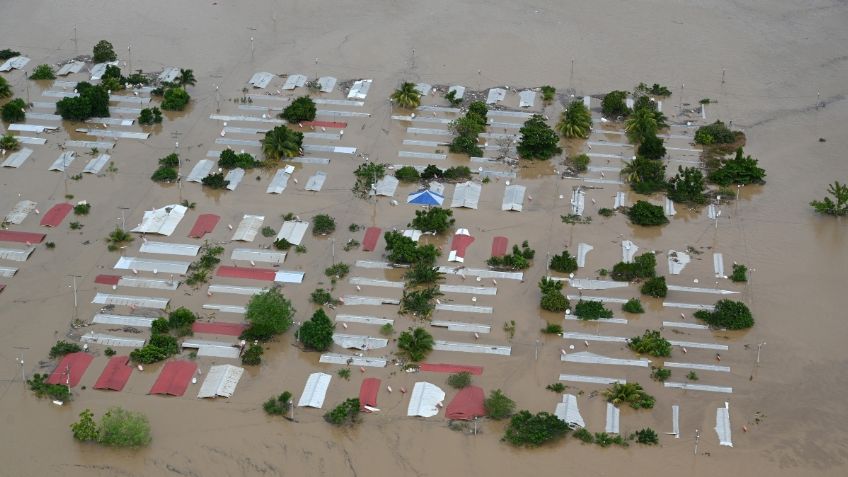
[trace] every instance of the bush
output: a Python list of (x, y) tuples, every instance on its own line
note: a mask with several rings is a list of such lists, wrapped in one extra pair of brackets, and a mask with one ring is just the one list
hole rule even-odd
[(248, 153), (237, 153), (230, 149), (226, 149), (219, 155), (218, 166), (227, 170), (238, 168), (249, 170), (260, 164)]
[(139, 125), (145, 125), (158, 124), (162, 122), (163, 118), (161, 110), (155, 106), (151, 108), (146, 108), (142, 109), (139, 115), (138, 120)]
[(186, 308), (181, 307), (169, 313), (168, 322), (169, 328), (176, 331), (179, 336), (184, 336), (192, 334), (192, 326), (196, 320), (196, 315)]
[(719, 167), (708, 175), (708, 180), (713, 183), (723, 186), (734, 184), (763, 184), (766, 173), (764, 169), (758, 167), (758, 160), (753, 158), (749, 155), (743, 157), (743, 148), (739, 147), (736, 151), (734, 158), (729, 160), (722, 160)]
[(584, 428), (580, 428), (575, 430), (573, 434), (574, 437), (582, 441), (583, 443), (590, 444), (594, 443), (594, 437), (591, 432)]
[(655, 380), (661, 382), (665, 382), (670, 376), (671, 378), (672, 371), (669, 369), (656, 367), (652, 367), (651, 378)]
[(638, 298), (632, 298), (622, 305), (623, 311), (630, 313), (639, 314), (645, 312), (643, 306)]
[(837, 180), (828, 186), (828, 193), (836, 199), (835, 203), (830, 197), (825, 197), (822, 201), (814, 200), (809, 203), (814, 208), (817, 213), (836, 216), (841, 216), (848, 215), (848, 185), (840, 184)]
[(695, 371), (691, 371), (687, 374), (686, 378), (691, 381), (696, 381), (700, 379)]
[(117, 56), (114, 50), (113, 46), (110, 42), (105, 40), (101, 40), (94, 46), (93, 51), (93, 55), (92, 59), (95, 63), (99, 63), (110, 62), (117, 60)]
[(567, 298), (560, 292), (564, 283), (544, 277), (540, 281), (538, 285), (541, 291), (541, 296), (540, 307), (544, 310), (554, 312), (563, 312), (569, 308), (570, 304)]
[(733, 264), (733, 271), (731, 277), (730, 277), (733, 282), (747, 282), (747, 278), (748, 270), (747, 266), (740, 264)]
[(82, 351), (82, 348), (76, 343), (67, 342), (62, 340), (56, 342), (51, 349), (49, 353), (49, 358), (52, 359), (65, 356), (65, 355)]
[(423, 328), (418, 327), (401, 333), (398, 339), (398, 348), (408, 357), (410, 361), (417, 362), (423, 360), (432, 349), (434, 342), (433, 336)]
[(452, 374), (448, 377), (447, 382), (450, 386), (456, 389), (462, 389), (471, 385), (472, 379), (471, 373), (467, 371), (463, 371), (458, 373)]
[(471, 178), (471, 170), (466, 166), (454, 166), (456, 167), (451, 167), (445, 170), (443, 174), (443, 179), (450, 181), (460, 181), (467, 180)]
[(392, 323), (386, 323), (381, 326), (379, 331), (382, 336), (390, 336), (394, 334), (394, 329)]
[(604, 96), (601, 107), (602, 113), (606, 116), (614, 117), (621, 116), (627, 116), (630, 112), (626, 105), (626, 99), (629, 94), (625, 91), (615, 90)]
[(224, 173), (213, 173), (208, 175), (201, 180), (202, 185), (208, 187), (212, 189), (225, 189), (229, 185), (230, 181), (226, 180)]
[(520, 249), (517, 245), (514, 245), (511, 254), (507, 254), (501, 257), (491, 257), (487, 260), (487, 264), (494, 269), (505, 270), (521, 270), (529, 268), (530, 264), (529, 260), (533, 259), (535, 255), (535, 250), (529, 248), (529, 244), (525, 241)]
[(289, 410), (292, 404), (292, 399), (293, 395), (288, 390), (278, 396), (269, 398), (263, 405), (263, 408), (266, 413), (272, 415), (283, 415)]
[(74, 206), (73, 210), (75, 215), (88, 215), (91, 209), (91, 204), (90, 204), (86, 202), (81, 202)]
[(663, 140), (655, 135), (650, 135), (643, 138), (637, 150), (637, 155), (646, 158), (646, 159), (657, 160), (661, 159), (666, 156), (667, 152), (665, 146), (664, 148)]
[(175, 111), (183, 111), (191, 98), (189, 94), (182, 88), (173, 87), (165, 90), (163, 96), (163, 100), (161, 104), (161, 109)]
[(627, 214), (631, 222), (636, 225), (647, 226), (653, 226), (664, 225), (670, 223), (664, 214), (663, 207), (651, 204), (647, 201), (639, 200), (628, 210)]
[(15, 136), (10, 133), (6, 133), (0, 137), (0, 149), (4, 149), (7, 151), (15, 151), (19, 149), (20, 145), (19, 141)]
[(695, 312), (694, 316), (699, 319), (703, 320), (713, 327), (733, 330), (751, 328), (754, 324), (754, 319), (749, 309), (744, 303), (725, 299), (716, 302), (714, 311), (700, 310)]
[(456, 106), (460, 105), (462, 103), (462, 99), (458, 98), (456, 98), (456, 90), (452, 90), (445, 94), (445, 98), (449, 103), (450, 105), (455, 107)]
[(663, 298), (667, 296), (668, 289), (665, 277), (663, 276), (649, 278), (641, 287), (641, 293), (655, 298)]
[(49, 376), (48, 374), (40, 374), (36, 373), (27, 382), (31, 389), (38, 398), (45, 397), (64, 402), (70, 399), (70, 391), (66, 385), (58, 384), (49, 384), (46, 382)]
[(545, 328), (541, 329), (540, 331), (544, 334), (551, 334), (558, 335), (562, 333), (563, 329), (561, 325), (557, 324), (548, 323)]
[(336, 224), (334, 218), (326, 214), (318, 214), (313, 219), (313, 235), (326, 235), (331, 233), (335, 230)]
[(111, 357), (117, 354), (117, 352), (113, 349), (111, 347), (107, 347), (104, 351), (104, 355), (107, 357)]
[(274, 248), (278, 249), (279, 250), (289, 250), (292, 246), (293, 245), (284, 238), (280, 238), (282, 239), (275, 240), (273, 243)]
[(22, 55), (19, 51), (15, 51), (10, 49), (2, 49), (4, 50), (0, 50), (0, 60), (5, 61), (12, 58)]
[(305, 121), (312, 121), (316, 118), (317, 109), (314, 101), (309, 96), (303, 96), (296, 99), (288, 106), (283, 110), (279, 117), (286, 120), (290, 123), (297, 123)]
[(0, 116), (2, 116), (2, 120), (8, 122), (21, 122), (25, 120), (26, 113), (25, 112), (26, 104), (22, 98), (18, 98), (10, 101), (3, 105), (0, 111)]
[(400, 304), (400, 314), (406, 314), (410, 313), (414, 316), (421, 318), (426, 318), (430, 317), (435, 307), (433, 303), (436, 297), (442, 295), (435, 286), (424, 289), (412, 291), (404, 290)]
[(428, 263), (416, 262), (411, 267), (404, 275), (404, 279), (407, 283), (408, 286), (431, 285), (443, 279), (444, 273), (439, 271), (439, 268), (432, 266)]
[(351, 376), (351, 372), (350, 368), (342, 368), (337, 371), (338, 376), (341, 378), (349, 381)]
[(544, 103), (550, 103), (554, 100), (556, 91), (555, 87), (549, 85), (541, 86), (541, 91), (542, 99)]
[(346, 400), (324, 415), (325, 421), (336, 426), (351, 425), (357, 422), (359, 415), (361, 406), (358, 398), (352, 398)]
[(581, 155), (574, 156), (569, 159), (572, 166), (577, 172), (586, 172), (588, 168), (590, 161), (590, 157), (586, 154), (579, 154)]
[(537, 447), (543, 444), (560, 439), (566, 435), (571, 429), (569, 425), (554, 415), (546, 412), (540, 412), (534, 415), (528, 411), (522, 410), (511, 418), (510, 422), (505, 431), (504, 440), (515, 446)]
[(85, 442), (92, 441), (96, 441), (98, 438), (98, 432), (97, 425), (93, 418), (93, 414), (90, 409), (86, 409), (79, 414), (80, 420), (70, 425), (72, 432), (75, 439)]
[(559, 146), (559, 137), (546, 123), (543, 117), (537, 114), (526, 121), (520, 130), (521, 138), (518, 143), (517, 150), (520, 156), (525, 159), (540, 160), (547, 160), (563, 151)]
[(635, 438), (636, 442), (647, 445), (657, 445), (659, 442), (658, 436), (654, 430), (650, 428), (647, 428), (636, 431), (631, 438)]
[(604, 391), (604, 395), (609, 403), (616, 405), (627, 403), (634, 409), (648, 409), (653, 408), (655, 402), (655, 398), (645, 392), (639, 383), (631, 382), (623, 384), (619, 383), (615, 383), (609, 388)]
[(324, 272), (327, 277), (334, 277), (338, 279), (344, 278), (349, 272), (350, 268), (349, 264), (339, 262), (335, 264), (330, 267), (326, 268)]
[(588, 320), (607, 319), (613, 317), (613, 312), (605, 307), (602, 302), (589, 300), (585, 301), (581, 299), (575, 306), (574, 314), (581, 320)]
[(329, 349), (333, 343), (333, 335), (335, 328), (333, 321), (327, 316), (323, 309), (317, 309), (308, 322), (303, 323), (297, 333), (297, 338), (308, 348), (323, 352)]
[(310, 302), (319, 305), (323, 305), (332, 303), (335, 301), (331, 295), (329, 291), (319, 288), (313, 291), (310, 295)]
[(106, 89), (101, 85), (92, 85), (86, 82), (81, 82), (76, 85), (76, 90), (80, 96), (64, 98), (56, 103), (56, 108), (57, 114), (61, 115), (63, 119), (74, 121), (83, 121), (92, 117), (109, 117), (109, 95)]
[(279, 288), (275, 287), (253, 296), (248, 303), (245, 318), (249, 325), (241, 335), (241, 339), (267, 341), (280, 334), (284, 333), (291, 325), (295, 311), (290, 302), (280, 293)]
[(264, 353), (264, 350), (262, 346), (254, 343), (249, 346), (244, 352), (241, 357), (242, 363), (244, 365), (248, 365), (255, 366), (261, 364), (261, 357)]
[(555, 393), (562, 393), (565, 391), (566, 387), (563, 383), (559, 382), (555, 382), (557, 383), (553, 383), (546, 386), (546, 389)]
[(677, 174), (669, 180), (667, 187), (667, 192), (668, 198), (675, 202), (694, 204), (701, 204), (705, 203), (707, 199), (704, 193), (706, 186), (702, 172), (698, 169), (691, 167), (684, 168), (680, 165)]
[(167, 334), (152, 334), (148, 342), (148, 346), (154, 346), (170, 356), (179, 352), (179, 344), (176, 338)]
[(645, 94), (649, 94), (659, 96), (665, 96), (663, 97), (671, 96), (671, 91), (665, 86), (655, 83), (649, 88), (645, 83), (641, 83), (634, 89), (638, 93)]
[(410, 226), (423, 232), (432, 232), (438, 234), (445, 232), (453, 225), (455, 221), (452, 217), (452, 210), (438, 207), (433, 207), (424, 211), (420, 210), (415, 210), (415, 216), (409, 225)]
[(138, 447), (147, 445), (151, 442), (150, 427), (147, 417), (140, 413), (131, 412), (118, 407), (112, 408), (103, 415), (98, 426), (98, 442), (104, 445), (118, 447)]
[(666, 165), (661, 161), (653, 160), (638, 156), (630, 162), (625, 162), (625, 167), (621, 169), (621, 174), (635, 192), (642, 194), (650, 194), (659, 191), (664, 190), (666, 186), (665, 173)]
[(515, 402), (506, 396), (499, 388), (490, 392), (490, 395), (484, 401), (484, 407), (487, 417), (496, 420), (501, 420), (511, 416), (513, 414), (515, 407)]
[(705, 126), (699, 127), (696, 131), (694, 138), (696, 144), (704, 145), (723, 144), (728, 144), (733, 143), (736, 139), (736, 135), (721, 121), (715, 121), (717, 122)]
[(621, 435), (615, 435), (609, 434), (605, 432), (599, 432), (594, 434), (594, 442), (601, 447), (604, 448), (608, 447), (613, 444), (619, 445), (623, 447), (628, 447), (629, 445), (624, 439)]
[(642, 336), (637, 336), (630, 339), (627, 346), (633, 351), (640, 354), (646, 354), (657, 357), (667, 357), (671, 355), (671, 346), (670, 342), (662, 337), (659, 331), (655, 330), (646, 330)]
[(550, 263), (550, 268), (555, 271), (563, 273), (568, 273), (575, 272), (578, 268), (576, 257), (572, 257), (567, 250), (562, 252), (562, 254), (553, 256)]
[(374, 184), (385, 176), (386, 164), (379, 164), (372, 162), (366, 162), (359, 165), (354, 172), (357, 181), (352, 189), (354, 193), (363, 198), (372, 193)]
[(652, 252), (645, 252), (635, 257), (632, 263), (619, 262), (613, 268), (610, 274), (612, 279), (618, 281), (630, 281), (639, 278), (651, 278), (655, 276), (656, 260), (656, 255)]
[(399, 181), (404, 182), (418, 182), (420, 179), (420, 175), (417, 169), (411, 166), (403, 166), (395, 171), (395, 176)]
[(151, 334), (168, 334), (170, 331), (170, 327), (168, 319), (163, 317), (161, 317), (154, 320), (151, 324)]

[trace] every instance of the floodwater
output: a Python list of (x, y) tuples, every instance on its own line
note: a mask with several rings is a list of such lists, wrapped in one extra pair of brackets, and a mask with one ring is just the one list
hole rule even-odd
[[(67, 133), (56, 133), (19, 169), (1, 171), (3, 211), (24, 198), (37, 201), (42, 212), (68, 194), (93, 203), (92, 215), (68, 219), (46, 238), (56, 243), (54, 251), (40, 245), (0, 296), (0, 420), (5, 438), (0, 446), (4, 475), (548, 475), (564, 471), (587, 475), (845, 475), (848, 466), (848, 413), (842, 399), (848, 390), (847, 334), (839, 303), (844, 296), (847, 222), (814, 215), (807, 203), (821, 196), (828, 182), (848, 180), (847, 149), (848, 5), (840, 1), (789, 2), (163, 2), (158, 0), (132, 6), (120, 2), (3, 2), (0, 47), (18, 49), (33, 58), (32, 66), (88, 53), (99, 39), (110, 39), (124, 62), (154, 72), (171, 65), (193, 68), (198, 81), (190, 114), (171, 117), (147, 141), (120, 140), (112, 153), (117, 172), (67, 181), (61, 173), (46, 172)], [(750, 152), (768, 171), (768, 185), (742, 188), (739, 200), (723, 205), (718, 227), (703, 214), (678, 209), (678, 216), (660, 230), (633, 229), (621, 215), (603, 219), (593, 211), (611, 204), (618, 185), (602, 185), (586, 192), (591, 224), (568, 225), (559, 216), (568, 213), (568, 198), (576, 182), (552, 176), (555, 164), (519, 173), (529, 199), (524, 213), (499, 211), (505, 179), (484, 185), (479, 210), (456, 209), (457, 225), (469, 228), (477, 240), (468, 250), (466, 265), (482, 267), (494, 236), (507, 235), (511, 245), (527, 239), (538, 255), (524, 283), (500, 279), (497, 297), (480, 297), (477, 304), (494, 307), (494, 315), (439, 314), (440, 318), (492, 324), (480, 343), (507, 344), (504, 322), (517, 322), (510, 357), (433, 352), (431, 362), (459, 362), (486, 366), (482, 376), (474, 378), (487, 391), (498, 387), (515, 399), (520, 409), (552, 411), (559, 397), (543, 389), (562, 373), (613, 375), (640, 382), (658, 398), (651, 412), (621, 409), (623, 433), (649, 426), (661, 433), (671, 430), (671, 404), (681, 405), (681, 438), (661, 435), (661, 447), (627, 449), (583, 446), (573, 439), (537, 450), (516, 450), (501, 443), (502, 423), (481, 422), (479, 436), (451, 431), (440, 416), (429, 420), (405, 418), (406, 399), (398, 390), (424, 378), (447, 389), (443, 376), (400, 373), (394, 366), (366, 371), (394, 387), (395, 393), (380, 392), (380, 412), (343, 431), (323, 423), (321, 411), (297, 409), (295, 423), (268, 417), (261, 410), (262, 401), (287, 389), (298, 395), (309, 373), (337, 367), (318, 365), (316, 353), (304, 353), (294, 346), (291, 333), (269, 346), (260, 369), (248, 369), (232, 398), (198, 402), (192, 385), (182, 399), (146, 395), (161, 366), (135, 373), (121, 394), (91, 389), (105, 361), (101, 346), (73, 399), (63, 408), (34, 398), (22, 383), (16, 357), (24, 356), (27, 375), (52, 369), (42, 362), (55, 340), (65, 338), (74, 315), (72, 276), (78, 275), (78, 318), (89, 321), (98, 307), (89, 303), (97, 291), (111, 291), (92, 282), (97, 273), (109, 273), (118, 257), (101, 241), (119, 223), (123, 206), (128, 226), (138, 224), (144, 211), (184, 199), (197, 203), (167, 242), (190, 242), (185, 236), (198, 213), (215, 213), (223, 217), (209, 241), (227, 242), (243, 213), (264, 214), (266, 224), (279, 229), (279, 215), (292, 211), (304, 219), (323, 212), (336, 217), (335, 259), (351, 263), (380, 253), (343, 252), (340, 245), (362, 232), (350, 233), (347, 224), (405, 227), (414, 209), (351, 198), (352, 171), (362, 158), (334, 155), (330, 165), (300, 167), (282, 196), (264, 194), (271, 172), (249, 172), (236, 192), (208, 194), (197, 185), (159, 186), (148, 179), (157, 159), (175, 150), (175, 142), (190, 169), (208, 150), (219, 150), (220, 122), (207, 119), (217, 109), (216, 86), (220, 87), (220, 113), (259, 115), (233, 103), (254, 71), (375, 79), (364, 106), (371, 118), (346, 118), (350, 123), (340, 145), (355, 146), (375, 160), (426, 165), (426, 160), (397, 158), (409, 124), (393, 120), (386, 98), (401, 80), (463, 85), (481, 92), (492, 86), (535, 87), (552, 83), (561, 93), (601, 94), (612, 89), (631, 89), (638, 82), (668, 84), (673, 93), (663, 110), (675, 121), (678, 108), (712, 99), (707, 119), (722, 118), (745, 130)], [(537, 331), (556, 316), (539, 314), (537, 281), (544, 273), (544, 257), (583, 242), (594, 244), (583, 277), (620, 260), (620, 240), (630, 239), (657, 256), (661, 272), (669, 249), (702, 251), (671, 284), (713, 286), (712, 250), (723, 253), (727, 270), (735, 260), (755, 269), (747, 286), (722, 280), (716, 286), (740, 292), (758, 320), (754, 329), (736, 334), (682, 329), (676, 339), (728, 344), (721, 363), (732, 367), (732, 373), (702, 373), (700, 383), (733, 386), (733, 395), (663, 389), (642, 370), (560, 363), (561, 339)], [(153, 445), (143, 450), (111, 450), (72, 441), (69, 426), (85, 407), (100, 414), (112, 405), (143, 412), (150, 417)], [(305, 284), (282, 287), (297, 309), (297, 320), (308, 319), (308, 293), (324, 279), (322, 270), (333, 261), (331, 240), (306, 237), (307, 253), (288, 256), (284, 268), (307, 272)], [(567, 330), (633, 337), (680, 312), (646, 301), (647, 313), (626, 325), (563, 323)], [(209, 296), (184, 286), (175, 292), (120, 288), (116, 293), (170, 297), (172, 305), (201, 311), (202, 303), (245, 304), (244, 296)], [(585, 391), (580, 406), (590, 431), (603, 431), (604, 403), (591, 393), (603, 388), (573, 385), (569, 392)], [(719, 447), (713, 428), (715, 409), (728, 401), (735, 448)], [(358, 369), (349, 382), (334, 376), (324, 408), (356, 395), (361, 380)], [(412, 324), (389, 307), (348, 307), (345, 312), (395, 318), (400, 331)], [(319, 169), (329, 174), (318, 194), (302, 190), (307, 178)], [(716, 296), (672, 292), (667, 300), (707, 304)], [(672, 359), (714, 362), (714, 351), (691, 350)], [(629, 356), (618, 344), (592, 343), (590, 350), (606, 355)], [(27, 88), (21, 71), (4, 74), (19, 97)], [(364, 287), (362, 295), (399, 297), (398, 289)], [(628, 298), (639, 291), (634, 288), (583, 293)], [(471, 341), (460, 333), (434, 329), (436, 338)], [(383, 271), (353, 268), (351, 275), (383, 278)], [(70, 169), (75, 175), (90, 157), (83, 152)], [(14, 230), (37, 230), (36, 216)], [(375, 334), (368, 326), (351, 326), (350, 333)], [(32, 101), (49, 101), (30, 83)], [(357, 293), (345, 280), (333, 292)], [(450, 295), (456, 303), (471, 304), (470, 295)], [(550, 105), (543, 113), (555, 119), (562, 108)], [(599, 153), (618, 154), (622, 150), (598, 146)], [(85, 224), (79, 232), (68, 229), (69, 221)], [(124, 253), (137, 255), (139, 238)], [(696, 429), (701, 430), (697, 454), (693, 453)], [(620, 136), (602, 135), (608, 142), (625, 142)], [(766, 343), (756, 366), (757, 344)], [(204, 372), (213, 361), (197, 359)], [(258, 99), (253, 105), (286, 104)], [(515, 106), (517, 95), (508, 94), (507, 104)], [(438, 96), (424, 103), (445, 105)], [(413, 188), (401, 185), (399, 199)]]

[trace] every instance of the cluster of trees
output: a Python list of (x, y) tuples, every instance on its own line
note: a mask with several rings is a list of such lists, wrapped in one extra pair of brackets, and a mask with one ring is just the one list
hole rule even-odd
[(296, 157), (302, 154), (303, 133), (294, 131), (284, 125), (280, 125), (267, 132), (261, 142), (263, 153), (268, 160), (275, 160)]
[(642, 335), (631, 338), (628, 342), (628, 347), (635, 352), (641, 354), (646, 354), (657, 357), (668, 357), (671, 353), (671, 345), (669, 341), (662, 337), (659, 331), (655, 330), (646, 330)]
[(390, 262), (398, 264), (410, 264), (423, 263), (429, 265), (434, 264), (436, 259), (440, 254), (439, 250), (433, 244), (422, 245), (418, 244), (410, 238), (402, 235), (402, 233), (395, 231), (389, 231), (384, 234), (384, 238), (386, 242), (386, 251), (390, 253), (387, 258)]
[(150, 426), (147, 417), (140, 413), (125, 410), (119, 407), (113, 407), (102, 416), (99, 424), (95, 423), (93, 414), (88, 408), (79, 414), (80, 420), (70, 426), (75, 439), (84, 442), (96, 442), (103, 445), (115, 447), (139, 447), (148, 445), (151, 441)]
[(100, 85), (93, 85), (87, 82), (79, 82), (75, 89), (79, 96), (64, 98), (56, 103), (56, 113), (62, 116), (63, 119), (74, 121), (83, 121), (92, 117), (109, 117), (109, 95), (106, 89)]
[(618, 281), (631, 281), (638, 278), (651, 278), (656, 276), (656, 255), (652, 252), (646, 252), (635, 257), (632, 263), (619, 262), (615, 264), (611, 272), (611, 279)]
[(722, 160), (719, 161), (719, 166), (708, 174), (708, 180), (713, 183), (723, 186), (734, 184), (739, 184), (743, 185), (752, 184), (762, 184), (766, 175), (766, 171), (758, 166), (758, 160), (751, 157), (750, 155), (744, 156), (743, 148), (739, 147), (736, 151), (735, 155), (732, 159)]
[(305, 121), (312, 121), (315, 119), (317, 112), (317, 108), (314, 101), (308, 96), (303, 96), (296, 99), (280, 113), (278, 117), (286, 120), (290, 123), (299, 123)]
[(512, 416), (509, 424), (506, 428), (503, 440), (514, 446), (523, 447), (537, 447), (560, 439), (566, 436), (571, 429), (569, 425), (555, 415), (545, 412), (533, 413), (523, 410)]
[(430, 317), (435, 307), (434, 302), (438, 296), (442, 295), (436, 286), (428, 286), (428, 287), (414, 290), (409, 288), (405, 288), (401, 299), (399, 313), (404, 314), (409, 313), (418, 318), (426, 319)]
[(500, 257), (490, 257), (487, 261), (487, 265), (498, 270), (521, 270), (529, 268), (530, 262), (535, 256), (535, 250), (530, 248), (527, 240), (522, 242), (521, 248), (514, 244), (511, 252)]
[(225, 175), (221, 172), (216, 172), (206, 176), (201, 179), (201, 184), (206, 187), (213, 189), (224, 189), (229, 185), (230, 181), (225, 179)]
[(628, 404), (634, 409), (652, 409), (655, 403), (655, 398), (644, 391), (641, 385), (635, 382), (629, 382), (624, 384), (619, 383), (615, 383), (609, 388), (604, 391), (604, 395), (609, 402), (615, 405)]
[(56, 78), (55, 73), (52, 67), (48, 64), (42, 64), (35, 67), (32, 73), (29, 75), (29, 79), (34, 80), (52, 80)]
[(448, 181), (457, 181), (470, 179), (471, 175), (471, 170), (466, 166), (454, 166), (443, 170), (434, 165), (429, 164), (420, 174), (417, 169), (411, 166), (403, 166), (395, 172), (395, 176), (398, 180), (406, 182), (416, 182), (420, 180), (429, 181), (435, 179), (442, 179)]
[(520, 130), (521, 138), (517, 146), (518, 153), (523, 159), (542, 160), (547, 160), (563, 151), (559, 146), (559, 137), (550, 126), (547, 125), (543, 116), (535, 114), (525, 122)]
[(48, 384), (47, 381), (49, 375), (45, 373), (41, 374), (36, 373), (26, 382), (37, 398), (47, 397), (51, 399), (64, 402), (70, 399), (71, 395), (68, 386), (60, 384)]
[(658, 277), (652, 277), (645, 281), (640, 290), (642, 294), (657, 298), (663, 298), (667, 296), (668, 290), (665, 277), (663, 275)]
[(146, 108), (142, 109), (139, 115), (137, 120), (140, 125), (147, 125), (158, 124), (162, 122), (163, 118), (161, 110), (155, 106), (151, 108)]
[(352, 398), (346, 400), (324, 415), (324, 419), (329, 423), (337, 426), (352, 425), (358, 422), (361, 408), (359, 398)]
[(708, 146), (712, 145), (731, 144), (737, 140), (737, 133), (728, 128), (722, 121), (718, 120), (716, 122), (708, 125), (699, 127), (696, 131), (694, 138), (696, 144), (704, 145)]
[(563, 287), (563, 282), (543, 277), (538, 284), (541, 292), (540, 307), (544, 310), (554, 312), (564, 312), (569, 308), (570, 304), (567, 298), (561, 291)]
[(607, 309), (601, 301), (585, 300), (581, 299), (575, 306), (573, 314), (582, 320), (595, 320), (612, 318), (613, 314), (612, 310)]
[(478, 157), (483, 155), (483, 151), (478, 144), (478, 135), (486, 130), (488, 108), (483, 101), (474, 101), (469, 105), (469, 109), (464, 116), (453, 121), (449, 126), (451, 131), (456, 134), (449, 147), (450, 152), (467, 154), (470, 156)]
[(569, 252), (566, 250), (559, 255), (554, 255), (551, 259), (549, 266), (552, 270), (563, 273), (571, 273), (577, 271), (578, 266), (576, 257), (571, 256)]
[(362, 198), (366, 198), (373, 193), (376, 182), (383, 178), (386, 172), (386, 164), (380, 164), (372, 162), (366, 162), (359, 165), (354, 171), (356, 181), (352, 190), (357, 195)]
[(231, 149), (225, 149), (219, 154), (218, 167), (229, 170), (239, 168), (246, 170), (249, 170), (260, 165), (260, 162), (255, 160), (251, 154), (247, 153), (237, 153)]
[(161, 317), (153, 321), (151, 328), (151, 337), (143, 347), (132, 351), (129, 356), (133, 362), (148, 364), (164, 360), (173, 355), (179, 353), (179, 344), (175, 336), (184, 336), (192, 334), (192, 326), (196, 319), (196, 315), (185, 307), (181, 307), (169, 313), (167, 318)]

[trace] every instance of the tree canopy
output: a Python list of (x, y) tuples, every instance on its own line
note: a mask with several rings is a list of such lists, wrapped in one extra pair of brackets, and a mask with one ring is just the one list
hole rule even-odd
[(298, 123), (304, 121), (313, 121), (315, 118), (317, 113), (317, 109), (314, 101), (308, 96), (301, 96), (296, 99), (288, 106), (283, 110), (279, 117), (286, 120), (290, 123)]
[(423, 211), (421, 210), (415, 210), (415, 216), (409, 225), (423, 232), (432, 232), (440, 234), (446, 231), (454, 224), (455, 220), (452, 216), (453, 214), (452, 210), (438, 207), (433, 207)]
[(109, 117), (109, 94), (101, 85), (93, 85), (87, 82), (81, 82), (76, 85), (76, 90), (79, 96), (64, 98), (56, 103), (57, 114), (61, 115), (64, 120), (83, 121), (91, 117)]
[(162, 110), (183, 111), (190, 100), (190, 96), (183, 88), (169, 88), (164, 91), (163, 100), (161, 106)]
[(266, 158), (274, 160), (299, 156), (301, 153), (303, 138), (303, 133), (294, 131), (284, 125), (280, 125), (267, 132), (262, 141), (262, 149)]
[(704, 193), (706, 186), (703, 174), (699, 169), (692, 167), (685, 167), (679, 166), (677, 174), (668, 180), (667, 191), (668, 198), (675, 202), (694, 204), (701, 204), (705, 203), (707, 199)]
[(848, 186), (837, 181), (828, 186), (828, 192), (833, 198), (827, 196), (820, 200), (814, 200), (809, 203), (818, 213), (836, 216), (841, 216), (848, 215)]
[(391, 95), (391, 99), (397, 103), (401, 107), (411, 109), (417, 108), (421, 102), (421, 93), (416, 88), (416, 84), (409, 82), (405, 82)]
[(567, 108), (562, 114), (559, 122), (556, 127), (559, 132), (566, 138), (588, 138), (592, 124), (591, 114), (582, 101), (576, 100), (570, 103)]
[(397, 341), (399, 349), (412, 361), (417, 362), (423, 360), (432, 349), (434, 344), (434, 338), (423, 328), (417, 327), (414, 329), (410, 329), (401, 333)]
[(113, 46), (108, 40), (100, 40), (93, 48), (93, 56), (92, 58), (95, 63), (111, 62), (117, 60), (117, 55), (114, 50)]
[(517, 146), (517, 150), (521, 158), (539, 160), (547, 160), (563, 151), (559, 146), (559, 137), (547, 124), (541, 115), (536, 114), (526, 121), (520, 130), (521, 138)]
[(662, 139), (655, 134), (651, 135), (647, 135), (642, 138), (637, 150), (637, 155), (652, 160), (659, 160), (666, 156), (667, 152)]
[(627, 214), (631, 222), (636, 225), (651, 226), (665, 225), (669, 222), (664, 213), (663, 207), (646, 202), (648, 201), (639, 200), (628, 210)]
[(630, 112), (630, 111), (626, 104), (626, 99), (628, 95), (627, 91), (614, 90), (605, 95), (602, 101), (602, 113), (606, 116), (616, 117), (619, 116), (627, 116)]
[(243, 339), (266, 341), (288, 330), (292, 323), (295, 311), (290, 301), (280, 293), (279, 288), (275, 287), (253, 296), (247, 306), (245, 319), (249, 324), (242, 334)]
[(700, 310), (695, 313), (695, 317), (703, 320), (713, 327), (736, 330), (737, 329), (746, 329), (754, 326), (754, 319), (749, 309), (744, 303), (726, 299), (722, 299), (715, 303), (714, 311)]
[(739, 146), (733, 159), (723, 160), (718, 168), (709, 173), (708, 180), (713, 183), (723, 186), (734, 184), (758, 184), (763, 183), (766, 173), (764, 169), (758, 167), (758, 160), (749, 156), (743, 156), (743, 148)]
[(22, 122), (25, 120), (26, 112), (25, 113), (26, 104), (22, 98), (16, 98), (3, 105), (0, 111), (0, 116), (2, 116), (2, 120), (8, 122)]
[(621, 173), (625, 180), (635, 192), (642, 194), (650, 194), (657, 191), (664, 190), (666, 186), (665, 173), (666, 165), (661, 161), (648, 159), (642, 156), (638, 156), (629, 162), (623, 161), (625, 165), (622, 169)]
[(545, 412), (540, 412), (534, 415), (525, 409), (513, 415), (505, 431), (504, 440), (514, 446), (537, 447), (549, 442), (563, 438), (571, 429), (568, 424), (555, 415)]
[(322, 308), (318, 308), (309, 320), (303, 323), (297, 333), (297, 338), (307, 347), (319, 351), (326, 351), (331, 347), (333, 342), (332, 337), (334, 332), (335, 326), (333, 322), (326, 314)]

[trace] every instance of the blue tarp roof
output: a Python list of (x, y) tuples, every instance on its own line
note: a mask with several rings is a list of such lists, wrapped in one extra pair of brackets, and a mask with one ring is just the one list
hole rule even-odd
[(426, 189), (424, 190), (420, 190), (409, 195), (407, 201), (409, 204), (422, 205), (442, 205), (444, 200), (444, 196)]

